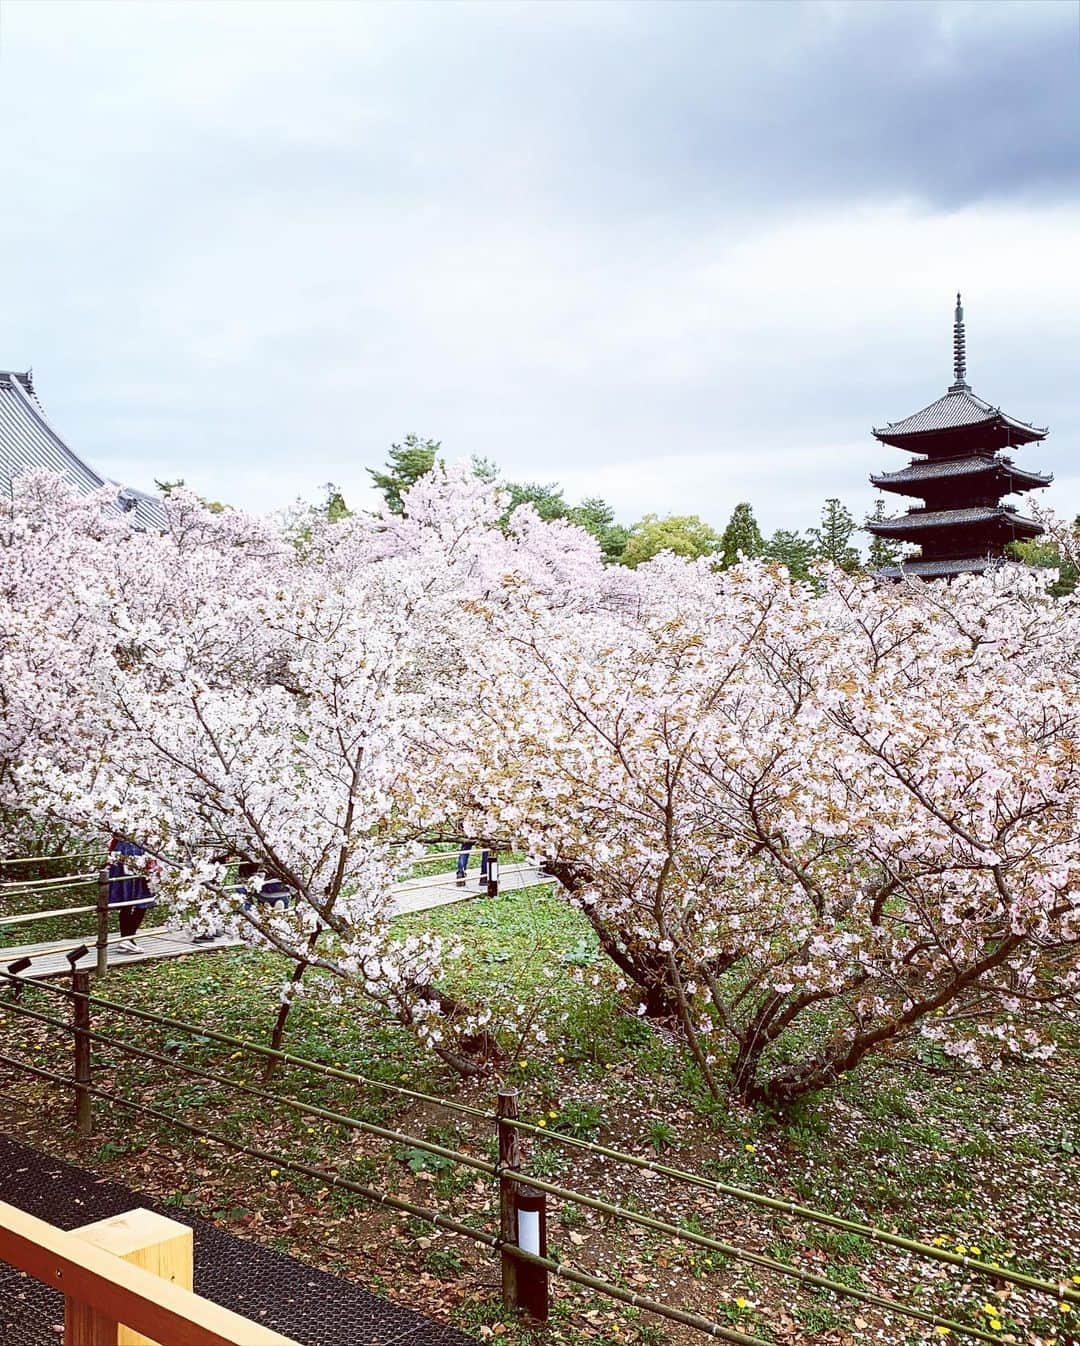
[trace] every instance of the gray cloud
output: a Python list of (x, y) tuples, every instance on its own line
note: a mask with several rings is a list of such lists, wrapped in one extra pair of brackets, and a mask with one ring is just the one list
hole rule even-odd
[(968, 291), (972, 377), (978, 392), (1054, 429), (1052, 444), (1029, 452), (1064, 478), (1051, 494), (1063, 508), (1080, 508), (1073, 369), (1079, 287), (1073, 253), (1080, 216), (1075, 11), (1065, 3), (563, 4), (37, 4), (8, 0), (0, 62), (0, 114), (8, 147), (0, 241), (8, 258), (0, 365), (35, 363), (46, 404), (72, 442), (106, 470), (143, 484), (181, 474), (210, 493), (268, 508), (333, 478), (362, 500), (367, 465), (410, 428), (442, 437), (451, 454), (486, 453), (510, 471), (606, 492), (627, 515), (663, 503), (721, 520), (746, 495), (770, 526), (808, 521), (826, 492), (869, 505), (866, 474), (890, 456), (867, 431), (938, 396), (947, 380), (951, 290)]

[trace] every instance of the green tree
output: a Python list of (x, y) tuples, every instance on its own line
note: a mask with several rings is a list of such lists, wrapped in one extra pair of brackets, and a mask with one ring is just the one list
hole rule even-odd
[(776, 530), (767, 543), (764, 552), (766, 559), (786, 567), (792, 579), (803, 581), (810, 579), (810, 566), (814, 558), (814, 550), (812, 542), (803, 535), (792, 530)]
[[(903, 545), (896, 541), (872, 535), (868, 550), (868, 567), (873, 572), (898, 565), (904, 553)], [(889, 515), (884, 501), (880, 496), (876, 501), (872, 521), (881, 522)]]
[(342, 491), (333, 483), (327, 483), (324, 487), (325, 497), (322, 508), (326, 518), (329, 522), (335, 522), (352, 516), (352, 511), (347, 507)]
[[(1059, 576), (1048, 592), (1055, 597), (1067, 596), (1075, 591), (1080, 577), (1076, 564), (1068, 555), (1064, 555), (1055, 540), (1044, 537), (1027, 541), (1020, 541), (1010, 544), (1008, 551), (1013, 558), (1027, 565), (1038, 568), (1053, 568), (1059, 570)], [(1080, 542), (1080, 515), (1073, 522), (1073, 534)]]
[(721, 543), (720, 535), (696, 515), (681, 516), (669, 515), (662, 518), (655, 514), (648, 514), (630, 528), (621, 559), (624, 564), (633, 568), (663, 551), (670, 551), (679, 556), (694, 558), (714, 554), (719, 551)]
[(584, 529), (597, 539), (605, 562), (611, 563), (621, 559), (630, 531), (615, 521), (614, 509), (600, 497), (587, 497), (579, 505), (568, 509), (566, 516), (569, 521)]
[(721, 538), (720, 555), (720, 567), (726, 569), (736, 564), (742, 558), (760, 557), (765, 551), (765, 544), (750, 504), (744, 502), (737, 504)]
[(861, 565), (859, 553), (851, 542), (857, 528), (853, 516), (837, 498), (828, 498), (823, 506), (820, 526), (808, 530), (815, 559), (830, 562), (849, 572), (857, 571)]
[(555, 483), (521, 482), (505, 482), (504, 489), (509, 493), (510, 501), (507, 513), (524, 504), (532, 504), (543, 521), (548, 521), (566, 517), (569, 507), (563, 496), (562, 488)]
[(403, 496), (415, 482), (433, 468), (438, 458), (441, 442), (431, 439), (423, 439), (415, 434), (408, 434), (401, 444), (393, 444), (387, 456), (385, 470), (366, 469), (391, 512), (399, 514), (403, 512)]

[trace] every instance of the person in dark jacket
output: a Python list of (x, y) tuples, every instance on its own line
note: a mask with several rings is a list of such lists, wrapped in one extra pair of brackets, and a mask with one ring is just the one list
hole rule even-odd
[(257, 892), (251, 892), (246, 884), (262, 868), (253, 861), (241, 861), (238, 867), (238, 879), (237, 894), (245, 897), (243, 909), (248, 912), (254, 904), (270, 906), (275, 909), (287, 909), (294, 894), (293, 890), (279, 877), (271, 873), (267, 874)]
[(118, 905), (119, 928), (122, 939), (115, 946), (116, 953), (127, 955), (141, 953), (144, 949), (133, 939), (154, 900), (150, 891), (147, 875), (157, 870), (157, 861), (148, 855), (138, 844), (113, 834), (109, 847), (110, 859), (107, 870), (109, 882), (109, 905)]

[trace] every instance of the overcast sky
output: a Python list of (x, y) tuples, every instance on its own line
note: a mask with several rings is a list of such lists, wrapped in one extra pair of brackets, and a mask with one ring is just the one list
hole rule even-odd
[(37, 390), (59, 431), (101, 472), (139, 487), (179, 475), (208, 496), (267, 510), (336, 481), (351, 504), (370, 504), (365, 471), (409, 431), (441, 439), (448, 457), (489, 456), (511, 477), (561, 481), (570, 497), (603, 494), (626, 522), (646, 511), (696, 512), (721, 527), (737, 501), (750, 499), (766, 529), (812, 524), (825, 495), (839, 495), (861, 514), (873, 505), (867, 474), (905, 461), (869, 433), (941, 396), (951, 379), (952, 296), (964, 290), (971, 386), (1016, 417), (1052, 427), (1049, 442), (1021, 451), (1024, 465), (1057, 473), (1044, 503), (1080, 512), (1080, 17), (1076, 0), (813, 3), (349, 3), (183, 0), (179, 3), (1, 0), (0, 127), (3, 131), (1, 368), (34, 368)]

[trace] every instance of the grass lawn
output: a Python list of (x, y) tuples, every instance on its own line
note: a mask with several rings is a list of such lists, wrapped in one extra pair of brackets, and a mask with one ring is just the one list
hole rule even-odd
[[(710, 1099), (675, 1040), (628, 1013), (585, 921), (544, 888), (402, 918), (401, 927), (432, 928), (461, 940), (466, 952), (453, 971), (451, 990), (526, 1007), (548, 1042), (515, 1050), (501, 1076), (462, 1083), (396, 1027), (376, 1021), (367, 1008), (301, 999), (290, 1017), (287, 1046), (294, 1053), (382, 1080), (490, 1109), (500, 1082), (518, 1086), (523, 1116), (545, 1128), (664, 1162), (1055, 1280), (1080, 1273), (1080, 1211), (1075, 1170), (1080, 1137), (1077, 1040), (1063, 1029), (1059, 1057), (1047, 1066), (980, 1075), (934, 1059), (886, 1058), (784, 1116), (765, 1116)], [(119, 1107), (95, 1103), (95, 1135), (81, 1145), (66, 1126), (72, 1107), (58, 1089), (23, 1078), (3, 1080), (0, 1123), (31, 1143), (99, 1170), (456, 1323), (479, 1337), (513, 1342), (696, 1342), (706, 1338), (562, 1283), (553, 1284), (553, 1320), (545, 1335), (516, 1322), (498, 1305), (498, 1266), (488, 1250), (306, 1176), (225, 1152), (164, 1123), (136, 1122)], [(835, 1231), (613, 1163), (542, 1137), (530, 1144), (526, 1167), (538, 1176), (856, 1287), (871, 1288), (986, 1329), (1004, 1341), (1066, 1345), (1080, 1336), (1055, 1303)], [(777, 1343), (918, 1342), (945, 1339), (932, 1328), (798, 1283), (776, 1273), (552, 1200), (549, 1207), (550, 1254), (591, 1273)], [(260, 1148), (290, 1155), (480, 1227), (498, 1230), (492, 1179), (413, 1149), (246, 1096), (97, 1046), (94, 1082)], [(101, 994), (221, 1031), (266, 1041), (285, 965), (265, 952), (230, 951), (113, 971)], [(282, 1069), (269, 1088), (490, 1160), (495, 1156), (491, 1123), (350, 1083)], [(95, 1027), (166, 1056), (259, 1085), (259, 1062), (222, 1046), (99, 1014)], [(71, 1066), (68, 1040), (50, 1029), (7, 1014), (0, 1021), (4, 1049), (65, 1071)], [(54, 998), (35, 991), (23, 1003), (56, 1011)]]

